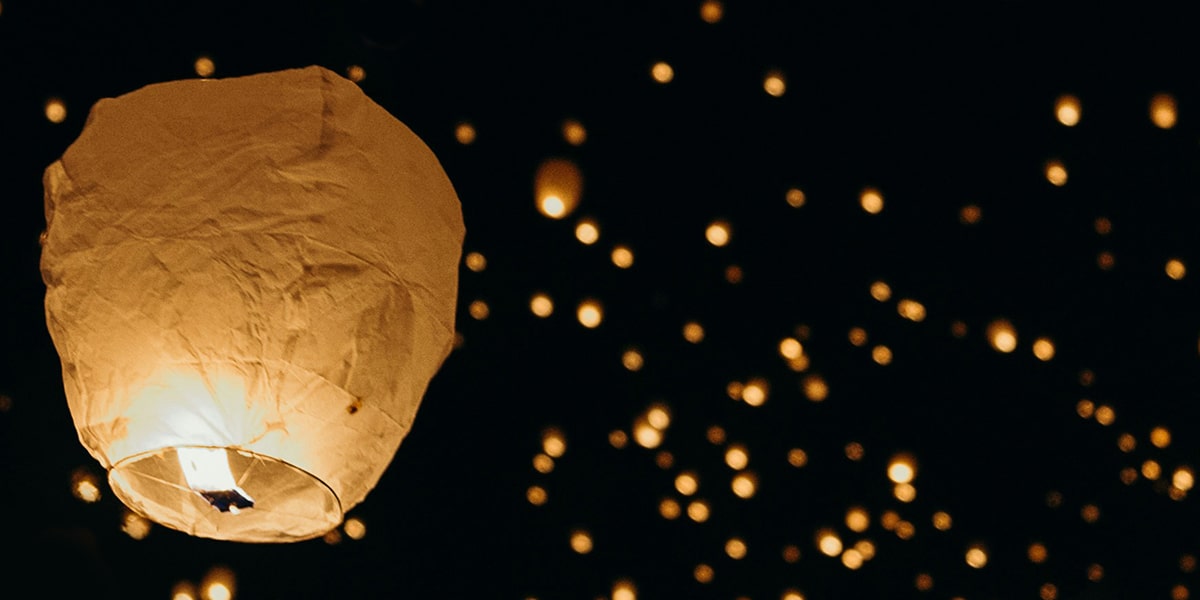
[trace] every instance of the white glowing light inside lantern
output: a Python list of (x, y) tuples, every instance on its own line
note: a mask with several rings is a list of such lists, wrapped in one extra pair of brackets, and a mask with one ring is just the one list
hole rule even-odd
[(230, 467), (226, 450), (221, 448), (180, 447), (176, 449), (179, 463), (189, 487), (197, 492), (218, 509), (236, 514), (243, 508), (253, 507), (254, 501), (245, 491), (240, 488), (234, 478)]

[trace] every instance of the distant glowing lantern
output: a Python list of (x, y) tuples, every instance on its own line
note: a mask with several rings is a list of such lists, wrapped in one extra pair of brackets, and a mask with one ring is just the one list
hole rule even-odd
[(79, 139), (44, 174), (47, 228), (42, 258), (48, 326), (62, 361), (66, 396), (81, 442), (106, 469), (115, 494), (134, 511), (162, 524), (203, 538), (283, 543), (317, 537), (336, 527), (377, 483), (412, 424), (425, 389), (451, 349), (463, 228), (460, 206), (450, 181), (425, 143), (349, 81), (323, 68), (312, 67), (231, 79), (179, 81), (155, 85), (96, 104)]

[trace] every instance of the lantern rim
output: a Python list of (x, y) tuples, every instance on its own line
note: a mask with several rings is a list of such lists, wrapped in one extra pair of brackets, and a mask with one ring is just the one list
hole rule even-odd
[[(195, 536), (228, 541), (271, 543), (302, 541), (319, 537), (338, 526), (345, 517), (340, 499), (327, 483), (312, 473), (284, 460), (237, 446), (197, 445), (184, 444), (159, 448), (134, 454), (115, 462), (108, 471), (109, 484), (118, 498), (134, 512), (163, 526)], [(230, 504), (228, 496), (213, 497), (189, 486), (180, 464), (179, 449), (223, 450), (237, 484), (238, 497), (251, 502), (251, 506), (236, 503), (234, 509), (220, 508)]]

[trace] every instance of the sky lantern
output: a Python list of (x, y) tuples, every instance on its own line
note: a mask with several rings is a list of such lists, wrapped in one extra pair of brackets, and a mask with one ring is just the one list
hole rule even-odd
[(464, 225), (456, 193), (435, 156), (413, 132), (364, 95), (357, 85), (323, 68), (313, 67), (229, 79), (177, 81), (150, 86), (94, 105), (82, 134), (44, 174), (47, 228), (42, 257), (47, 325), (61, 358), (66, 397), (82, 444), (107, 470), (112, 491), (132, 510), (164, 525), (200, 537), (253, 542), (287, 542), (317, 537), (336, 527), (376, 484), (411, 426), (427, 385), (451, 350)]
[(542, 214), (552, 219), (560, 219), (566, 217), (577, 207), (582, 191), (582, 174), (574, 162), (561, 158), (552, 158), (543, 161), (536, 171), (534, 184), (537, 207)]

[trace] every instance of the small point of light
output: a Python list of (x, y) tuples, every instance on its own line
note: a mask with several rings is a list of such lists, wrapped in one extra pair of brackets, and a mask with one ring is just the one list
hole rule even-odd
[(1173, 258), (1168, 260), (1165, 267), (1165, 271), (1168, 277), (1174, 280), (1180, 280), (1186, 275), (1186, 269), (1184, 263), (1178, 259)]
[(1101, 405), (1096, 409), (1094, 417), (1098, 423), (1104, 426), (1111, 425), (1115, 420), (1115, 410), (1109, 406), (1105, 405)]
[(1194, 486), (1195, 481), (1194, 474), (1190, 467), (1179, 467), (1174, 473), (1172, 477), (1172, 483), (1173, 487), (1185, 492), (1191, 490)]
[(595, 243), (599, 238), (599, 231), (598, 226), (592, 219), (583, 219), (577, 225), (575, 231), (576, 239), (585, 245), (590, 245)]
[(781, 71), (774, 70), (767, 73), (763, 81), (763, 88), (766, 93), (773, 97), (781, 97), (786, 92), (786, 82), (784, 76)]
[(202, 56), (196, 59), (194, 63), (194, 70), (197, 75), (201, 77), (211, 77), (215, 71), (215, 63), (210, 57)]
[(862, 554), (856, 549), (851, 548), (844, 551), (841, 557), (843, 565), (849, 569), (854, 570), (860, 569), (864, 562)]
[(1132, 434), (1126, 433), (1122, 433), (1118, 438), (1118, 446), (1122, 452), (1129, 453), (1136, 449), (1137, 444), (1136, 439)]
[(730, 240), (730, 228), (728, 223), (723, 221), (713, 221), (707, 228), (705, 234), (707, 241), (714, 246), (721, 247), (727, 245)]
[(966, 336), (968, 332), (968, 328), (965, 322), (956, 319), (951, 325), (951, 335), (956, 338), (960, 339)]
[(542, 441), (543, 450), (545, 454), (553, 458), (559, 458), (565, 453), (566, 447), (565, 437), (559, 429), (555, 428), (549, 428), (543, 432)]
[(477, 320), (485, 320), (490, 314), (490, 307), (484, 300), (475, 300), (469, 305), (468, 310), (471, 317)]
[(1032, 350), (1036, 358), (1042, 361), (1049, 361), (1055, 356), (1055, 347), (1053, 343), (1049, 338), (1042, 337), (1035, 340), (1032, 347)]
[(652, 449), (656, 448), (662, 443), (664, 435), (663, 431), (652, 426), (644, 417), (635, 421), (633, 433), (636, 443), (646, 449)]
[(1097, 234), (1104, 236), (1110, 234), (1112, 230), (1112, 224), (1111, 220), (1105, 217), (1097, 217), (1094, 222), (1094, 228)]
[(789, 589), (784, 591), (781, 597), (781, 600), (805, 600), (805, 597), (797, 590)]
[(916, 497), (916, 488), (910, 483), (903, 483), (899, 484), (896, 484), (893, 489), (893, 496), (902, 503), (911, 503)]
[(659, 430), (665, 430), (670, 424), (670, 413), (666, 405), (662, 404), (654, 404), (646, 413), (646, 420), (649, 425)]
[(798, 359), (803, 353), (803, 347), (800, 341), (794, 338), (788, 337), (780, 341), (778, 349), (781, 356), (786, 359)]
[(1073, 95), (1065, 94), (1056, 99), (1055, 115), (1058, 122), (1065, 126), (1070, 127), (1077, 125), (1081, 117), (1081, 105), (1079, 99)]
[(626, 269), (632, 267), (634, 260), (634, 256), (632, 250), (627, 247), (622, 245), (618, 245), (612, 250), (611, 257), (613, 264), (619, 268)]
[(192, 583), (183, 581), (176, 584), (172, 589), (171, 596), (172, 600), (196, 600), (197, 596), (195, 588)]
[(911, 522), (902, 520), (897, 522), (894, 531), (898, 538), (905, 540), (911, 539), (915, 534), (915, 527)]
[(978, 545), (974, 545), (969, 548), (965, 555), (965, 559), (968, 565), (974, 568), (978, 569), (983, 567), (987, 564), (988, 558), (987, 554), (983, 547)]
[(553, 219), (561, 219), (573, 212), (579, 202), (583, 186), (583, 179), (581, 171), (573, 161), (561, 158), (553, 158), (542, 161), (535, 174), (534, 183), (537, 208), (543, 215)]
[(922, 322), (927, 316), (926, 310), (923, 304), (917, 301), (909, 299), (900, 299), (897, 304), (897, 313), (904, 318), (914, 322)]
[(1066, 169), (1061, 161), (1056, 159), (1047, 162), (1045, 168), (1045, 178), (1054, 186), (1060, 187), (1066, 184), (1068, 179), (1068, 174)]
[(1152, 429), (1150, 433), (1150, 438), (1151, 444), (1160, 449), (1165, 448), (1171, 444), (1171, 435), (1169, 430), (1162, 426), (1157, 426)]
[(673, 520), (679, 517), (682, 511), (681, 507), (676, 500), (669, 498), (665, 498), (660, 501), (659, 506), (660, 515), (667, 520)]
[(966, 225), (973, 225), (978, 223), (982, 216), (982, 210), (978, 205), (972, 204), (963, 207), (960, 211), (960, 222)]
[(700, 16), (703, 21), (709, 24), (716, 24), (722, 20), (724, 13), (724, 6), (720, 0), (705, 0), (700, 7)]
[(683, 328), (683, 335), (686, 340), (691, 343), (696, 344), (700, 343), (705, 337), (704, 327), (695, 321), (686, 323)]
[(1081, 518), (1088, 523), (1094, 523), (1100, 518), (1100, 508), (1093, 504), (1086, 504), (1081, 509)]
[(593, 329), (597, 327), (601, 324), (603, 317), (603, 311), (601, 305), (596, 300), (585, 300), (578, 305), (577, 314), (577, 320), (586, 328)]
[(73, 477), (72, 491), (76, 498), (86, 503), (95, 503), (101, 499), (102, 493), (95, 476), (89, 472), (79, 470)]
[(536, 471), (543, 474), (547, 474), (553, 471), (554, 467), (554, 460), (549, 456), (540, 452), (539, 454), (535, 455), (533, 461), (533, 465)]
[(870, 560), (875, 557), (876, 549), (874, 544), (872, 541), (864, 539), (855, 543), (854, 549), (860, 553), (865, 560)]
[(882, 345), (877, 345), (872, 350), (872, 358), (878, 365), (887, 365), (891, 363), (893, 358), (893, 354), (889, 347)]
[(853, 346), (860, 347), (866, 344), (868, 340), (867, 332), (862, 327), (854, 327), (848, 331), (848, 340)]
[(1091, 400), (1085, 399), (1081, 399), (1076, 405), (1076, 413), (1082, 418), (1087, 419), (1093, 417), (1095, 410), (1095, 404)]
[(593, 548), (593, 539), (587, 531), (583, 530), (576, 530), (571, 533), (569, 541), (572, 550), (579, 554), (587, 554), (591, 552)]
[(654, 80), (659, 83), (664, 84), (671, 82), (674, 77), (674, 70), (668, 63), (660, 61), (654, 64), (651, 68), (651, 75)]
[(622, 364), (627, 370), (635, 372), (640, 370), (644, 365), (644, 357), (637, 349), (627, 349), (622, 355)]
[(800, 208), (806, 203), (806, 195), (800, 188), (789, 188), (785, 194), (785, 199), (788, 205), (794, 208)]
[(892, 531), (897, 527), (901, 520), (899, 516), (895, 511), (888, 510), (881, 514), (880, 521), (882, 527), (887, 530)]
[(1110, 271), (1115, 265), (1115, 256), (1110, 251), (1103, 251), (1097, 254), (1097, 265), (1101, 270)]
[(1152, 97), (1150, 104), (1150, 118), (1154, 125), (1162, 129), (1169, 129), (1174, 127), (1177, 121), (1177, 110), (1175, 98), (1171, 94), (1159, 93)]
[(739, 560), (745, 557), (747, 553), (747, 547), (744, 541), (737, 537), (728, 539), (725, 545), (725, 553), (731, 558), (735, 560)]
[(933, 577), (927, 573), (920, 573), (915, 577), (914, 584), (915, 588), (919, 591), (929, 591), (933, 586)]
[(789, 464), (794, 467), (799, 468), (807, 465), (808, 459), (807, 453), (803, 449), (797, 448), (793, 448), (789, 450), (787, 459)]
[(697, 582), (704, 584), (710, 583), (714, 577), (714, 571), (711, 566), (701, 563), (694, 568), (693, 575)]
[(549, 496), (543, 487), (536, 485), (532, 485), (526, 491), (526, 498), (529, 503), (535, 506), (540, 506), (545, 504)]
[(614, 430), (609, 433), (608, 438), (610, 445), (617, 449), (624, 448), (628, 442), (628, 436), (623, 430)]
[(366, 71), (361, 65), (351, 65), (346, 69), (347, 77), (351, 82), (360, 83), (366, 79)]
[(470, 145), (477, 139), (477, 132), (474, 126), (467, 122), (461, 122), (456, 125), (454, 134), (456, 141), (463, 145)]
[(587, 132), (585, 127), (577, 120), (569, 119), (563, 122), (562, 131), (564, 139), (567, 143), (573, 146), (580, 146), (587, 140)]
[(740, 266), (736, 265), (730, 265), (725, 269), (724, 276), (727, 282), (731, 284), (737, 284), (741, 282), (744, 274)]
[(870, 287), (870, 295), (876, 300), (880, 302), (884, 302), (890, 299), (892, 294), (892, 291), (890, 287), (886, 282), (880, 281), (874, 281)]
[(356, 517), (350, 517), (343, 522), (343, 530), (348, 537), (353, 540), (362, 540), (366, 533), (366, 527), (364, 522), (360, 519)]
[(233, 571), (225, 567), (218, 566), (209, 570), (201, 584), (201, 597), (205, 600), (231, 600), (234, 594), (235, 588), (235, 580)]
[(952, 518), (946, 511), (938, 511), (933, 514), (932, 519), (933, 526), (940, 531), (948, 531), (952, 526)]
[(859, 461), (865, 456), (865, 450), (862, 444), (858, 442), (849, 442), (844, 448), (844, 452), (847, 458), (852, 461)]
[(487, 261), (483, 254), (476, 252), (470, 252), (465, 256), (464, 261), (468, 269), (474, 272), (481, 272), (486, 269)]
[(59, 98), (49, 98), (44, 105), (44, 114), (46, 119), (52, 123), (57, 124), (64, 122), (66, 118), (67, 114), (65, 103)]
[(543, 318), (549, 317), (553, 311), (553, 302), (550, 297), (543, 293), (538, 293), (531, 298), (530, 305), (530, 309), (533, 314), (538, 317)]
[(987, 330), (987, 336), (990, 343), (995, 350), (1004, 353), (1010, 353), (1016, 349), (1017, 345), (1017, 337), (1016, 332), (1013, 326), (1009, 321), (1002, 319), (997, 319), (990, 323)]
[(782, 550), (782, 556), (785, 562), (792, 564), (798, 562), (801, 556), (800, 548), (793, 544), (788, 544)]
[(141, 540), (147, 537), (151, 530), (151, 522), (147, 519), (131, 511), (127, 511), (124, 516), (122, 523), (121, 530), (131, 538), (137, 540)]
[(664, 470), (669, 470), (674, 464), (674, 456), (671, 452), (663, 450), (658, 452), (655, 456), (655, 462), (658, 467)]
[(884, 199), (880, 192), (874, 188), (866, 188), (860, 194), (860, 205), (864, 211), (870, 214), (878, 214), (884, 209)]

